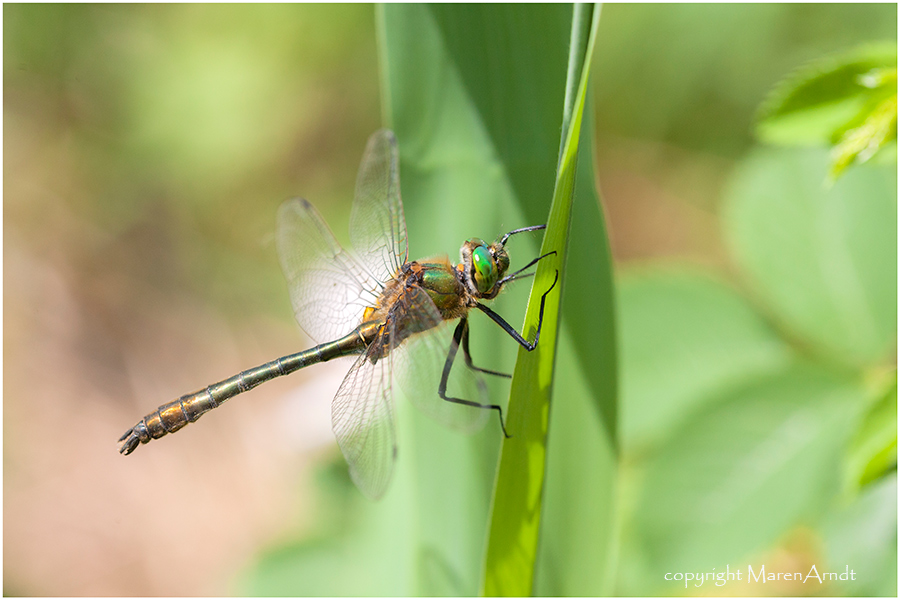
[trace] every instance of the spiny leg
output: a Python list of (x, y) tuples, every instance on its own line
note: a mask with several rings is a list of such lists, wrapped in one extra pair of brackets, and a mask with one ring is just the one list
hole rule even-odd
[(547, 225), (537, 225), (535, 226), (530, 226), (521, 228), (511, 231), (503, 236), (499, 242), (501, 246), (505, 246), (506, 243), (510, 236), (520, 233), (545, 229)]
[[(455, 330), (448, 354), (444, 365), (438, 393), (441, 398), (446, 401), (482, 409), (488, 409), (497, 410), (499, 416), (501, 429), (506, 438), (512, 437), (507, 432), (505, 426), (502, 409), (499, 405), (487, 404), (483, 404), (468, 400), (451, 397), (446, 394), (446, 390), (450, 372), (463, 335), (467, 327), (467, 320), (464, 316), (460, 321)], [(503, 374), (493, 373), (499, 375)]]
[(557, 269), (554, 281), (550, 288), (542, 294), (539, 313), (539, 321), (534, 340), (534, 342), (528, 342), (508, 323), (498, 314), (483, 304), (476, 303), (476, 307), (486, 314), (499, 325), (514, 339), (523, 347), (529, 351), (533, 351), (536, 347), (540, 336), (546, 297), (555, 286), (558, 281), (558, 271)]
[(522, 279), (529, 278), (527, 277), (532, 277), (536, 274), (534, 273), (526, 273), (524, 274), (515, 276), (511, 278), (508, 277), (503, 279), (503, 283), (508, 283)]
[[(475, 366), (473, 363), (469, 348), (469, 338), (470, 330), (466, 323), (462, 336), (462, 346), (464, 357), (466, 364), (470, 369), (491, 375), (508, 378), (512, 377), (510, 374), (484, 369)], [(464, 317), (461, 322), (468, 322)]]
[(525, 274), (520, 276), (520, 274), (541, 260), (551, 255), (555, 255), (557, 251), (551, 251), (536, 258), (523, 267), (505, 277), (499, 282), (501, 285), (522, 277), (533, 276), (534, 273)]

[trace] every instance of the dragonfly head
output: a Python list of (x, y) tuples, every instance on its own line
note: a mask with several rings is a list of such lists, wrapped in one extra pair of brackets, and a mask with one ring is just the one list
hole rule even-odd
[(499, 293), (501, 286), (500, 282), (508, 269), (510, 263), (508, 254), (501, 242), (496, 242), (489, 244), (478, 238), (472, 238), (464, 243), (460, 251), (465, 282), (469, 292), (479, 298), (489, 299), (493, 298)]

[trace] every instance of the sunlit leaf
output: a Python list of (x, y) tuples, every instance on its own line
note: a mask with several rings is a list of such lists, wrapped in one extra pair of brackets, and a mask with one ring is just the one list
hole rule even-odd
[(896, 371), (894, 371), (891, 383), (880, 399), (872, 406), (860, 425), (848, 449), (845, 468), (847, 483), (853, 491), (885, 476), (891, 472), (896, 472), (897, 462), (897, 388)]
[(896, 68), (897, 55), (895, 42), (866, 46), (813, 61), (799, 68), (776, 87), (760, 108), (757, 118), (757, 135), (765, 142), (788, 145), (805, 145), (813, 143), (829, 143), (835, 131), (857, 116), (872, 94), (883, 88), (872, 88), (869, 79), (873, 71), (887, 67)]
[(865, 113), (862, 123), (853, 127), (845, 132), (832, 150), (832, 164), (829, 175), (832, 180), (836, 179), (846, 168), (855, 162), (861, 163), (865, 162), (888, 143), (896, 140), (897, 131), (897, 96), (894, 94), (878, 103), (874, 109)]

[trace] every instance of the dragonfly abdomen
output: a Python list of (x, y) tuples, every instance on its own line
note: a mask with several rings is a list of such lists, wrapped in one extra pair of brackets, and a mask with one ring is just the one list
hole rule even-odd
[(217, 407), (227, 400), (274, 378), (289, 374), (301, 368), (341, 356), (360, 353), (366, 348), (372, 329), (371, 324), (364, 324), (340, 339), (319, 345), (304, 351), (283, 357), (260, 366), (246, 370), (232, 377), (210, 385), (203, 389), (183, 396), (176, 400), (161, 406), (155, 411), (147, 415), (120, 438), (119, 451), (125, 455), (130, 454), (140, 445), (174, 432), (195, 421), (203, 414)]

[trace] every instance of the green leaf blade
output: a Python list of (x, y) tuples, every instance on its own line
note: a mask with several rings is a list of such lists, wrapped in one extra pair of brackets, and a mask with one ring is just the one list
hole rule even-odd
[(582, 120), (586, 100), (590, 61), (599, 14), (593, 11), (590, 20), (584, 17), (585, 7), (580, 6), (573, 21), (573, 28), (589, 28), (590, 36), (574, 34), (573, 39), (584, 39), (586, 47), (571, 49), (583, 56), (577, 95), (571, 97), (572, 109), (563, 112), (572, 115), (569, 128), (563, 131), (565, 141), (562, 147), (553, 198), (540, 255), (555, 252), (555, 260), (544, 259), (538, 266), (523, 329), (526, 338), (533, 339), (539, 318), (543, 317), (540, 342), (532, 353), (520, 348), (511, 386), (508, 425), (512, 438), (504, 440), (494, 494), (482, 592), (483, 596), (532, 595), (540, 529), (550, 411), (550, 399), (559, 328), (560, 300), (565, 282), (565, 263)]

